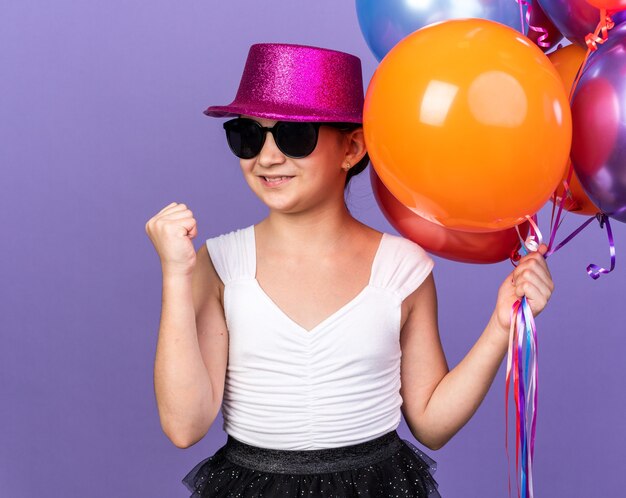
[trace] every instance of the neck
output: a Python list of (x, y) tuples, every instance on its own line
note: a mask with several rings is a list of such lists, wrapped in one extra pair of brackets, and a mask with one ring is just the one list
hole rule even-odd
[(346, 238), (350, 236), (356, 225), (360, 223), (351, 216), (344, 202), (331, 205), (312, 211), (293, 213), (283, 213), (271, 211), (268, 217), (258, 224), (258, 231), (262, 232), (267, 244), (281, 251), (297, 251), (301, 253), (316, 255), (331, 251)]

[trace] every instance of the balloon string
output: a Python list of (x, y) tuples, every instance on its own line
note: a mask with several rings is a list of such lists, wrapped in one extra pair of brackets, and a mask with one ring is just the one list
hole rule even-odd
[[(509, 498), (511, 497), (511, 482), (510, 457), (508, 445), (509, 421), (508, 413), (509, 399), (509, 389), (511, 377), (511, 373), (514, 372), (513, 365), (514, 361), (514, 350), (513, 345), (516, 340), (516, 327), (515, 327), (518, 311), (521, 305), (521, 301), (518, 300), (513, 304), (510, 316), (510, 328), (507, 361), (505, 387), (505, 446), (508, 465), (508, 484)], [(516, 436), (516, 458), (517, 456), (517, 445), (518, 439)], [(519, 486), (517, 486), (519, 498)]]
[(615, 24), (612, 19), (607, 13), (607, 9), (600, 9), (600, 20), (594, 32), (586, 35), (585, 40), (587, 46), (589, 50), (593, 51), (597, 50), (599, 44), (603, 44), (608, 38), (608, 31), (613, 28)]
[(556, 207), (559, 201), (558, 200), (558, 196), (557, 194), (558, 190), (558, 186), (552, 197), (553, 200), (551, 209), (550, 226), (550, 233), (552, 233), (554, 225), (555, 214), (556, 212)]
[(528, 5), (527, 0), (515, 0), (519, 7), (520, 15), (521, 31), (522, 35), (526, 33), (526, 26), (524, 20), (524, 6), (528, 7)]
[(520, 257), (536, 251), (543, 242), (543, 236), (537, 224), (537, 215), (529, 216), (527, 214), (526, 219), (531, 226), (531, 230), (526, 239), (523, 238), (519, 230), (519, 226), (515, 226), (515, 227), (520, 243), (519, 253), (517, 258), (513, 258), (512, 261), (515, 266)]
[(605, 43), (608, 38), (608, 32), (616, 25), (612, 19), (607, 13), (607, 9), (600, 9), (600, 19), (593, 33), (586, 34), (585, 41), (587, 48), (587, 52), (578, 70), (573, 84), (570, 91), (569, 99), (571, 104), (574, 93), (590, 55), (598, 49), (598, 45)]
[(526, 457), (525, 462), (528, 479), (528, 486), (527, 486), (529, 498), (533, 498), (533, 471), (534, 449), (535, 440), (538, 393), (538, 348), (536, 328), (533, 315), (529, 305), (527, 299), (523, 297), (522, 302), (524, 315), (526, 347), (525, 349), (526, 353), (524, 367), (525, 377), (525, 381), (527, 388), (525, 418), (526, 435)]
[(590, 217), (581, 225), (577, 228), (555, 247), (549, 250), (545, 256), (546, 258), (561, 249), (595, 220), (599, 220), (600, 228), (602, 229), (606, 227), (609, 246), (610, 261), (611, 261), (609, 270), (592, 263), (587, 266), (587, 272), (592, 279), (596, 280), (603, 274), (608, 274), (614, 270), (616, 263), (616, 252), (614, 239), (610, 223), (609, 218), (605, 213), (600, 212), (595, 215)]
[(592, 263), (587, 268), (587, 272), (592, 279), (596, 280), (603, 274), (607, 274), (611, 272), (615, 269), (616, 259), (616, 253), (612, 230), (608, 216), (606, 214), (602, 214), (598, 217), (601, 228), (606, 227), (609, 244), (609, 250), (611, 261), (610, 269), (606, 269)]
[[(511, 312), (511, 326), (509, 336), (509, 348), (507, 358), (507, 371), (505, 385), (505, 445), (507, 454), (508, 468), (509, 498), (511, 494), (511, 479), (510, 458), (508, 448), (508, 402), (511, 373), (513, 377), (513, 391), (516, 409), (515, 439), (516, 443), (516, 481), (519, 498), (530, 498), (534, 497), (532, 466), (534, 451), (537, 379), (536, 370), (537, 366), (536, 355), (537, 348), (536, 333), (533, 316), (525, 296), (513, 304)], [(532, 229), (524, 241), (518, 227), (516, 229), (521, 245), (519, 252), (524, 255), (537, 251), (543, 242), (543, 236), (537, 224), (537, 215), (525, 216)]]
[[(563, 213), (564, 204), (567, 197), (565, 194), (561, 196), (557, 211), (556, 218), (551, 220), (551, 231), (548, 246), (548, 250), (546, 256), (551, 253), (551, 249), (553, 246), (556, 236), (557, 231), (561, 225), (561, 217)], [(573, 174), (573, 164), (570, 160), (567, 176), (566, 175), (566, 179), (563, 183), (564, 187), (568, 190)], [(557, 197), (557, 193), (555, 190), (554, 196)]]
[(571, 233), (561, 242), (555, 247), (551, 249), (546, 253), (546, 257), (550, 256), (559, 250), (563, 247), (568, 243), (585, 228), (595, 219), (596, 219), (596, 215), (593, 215), (580, 226)]
[[(532, 3), (527, 0), (515, 0), (519, 7), (520, 12), (521, 30), (522, 34), (526, 34), (526, 28), (540, 34), (537, 40), (537, 45), (543, 48), (549, 48), (551, 44), (546, 41), (549, 35), (548, 30), (542, 27), (531, 24), (531, 18), (533, 10)], [(526, 8), (526, 12), (524, 14), (524, 7)]]
[(512, 305), (505, 387), (505, 444), (508, 466), (508, 482), (509, 498), (511, 494), (511, 465), (508, 444), (509, 423), (508, 418), (509, 394), (512, 380), (512, 391), (516, 409), (515, 427), (516, 431), (516, 451), (515, 468), (520, 480), (516, 480), (518, 497), (527, 498), (533, 498), (534, 494), (533, 485), (533, 472), (534, 446), (536, 430), (538, 371), (538, 358), (537, 335), (534, 319), (527, 299), (524, 295), (521, 300), (518, 300)]
[[(573, 167), (570, 160), (568, 172), (565, 179), (562, 180), (563, 193), (559, 196), (559, 186), (552, 196), (552, 203), (550, 221), (550, 233), (553, 233), (557, 208), (562, 201), (564, 201), (563, 197), (566, 197), (567, 206), (564, 206), (567, 211), (576, 211), (582, 207), (579, 201), (575, 199), (571, 190), (570, 183), (572, 175), (570, 177), (570, 171)], [(563, 222), (567, 213), (566, 211), (558, 224), (557, 229)]]
[(540, 26), (536, 26), (532, 24), (530, 20), (532, 15), (533, 9), (532, 4), (525, 2), (527, 7), (526, 15), (526, 19), (529, 29), (535, 32), (540, 34), (537, 40), (537, 45), (543, 48), (549, 48), (551, 44), (547, 42), (547, 40), (549, 35), (548, 30)]

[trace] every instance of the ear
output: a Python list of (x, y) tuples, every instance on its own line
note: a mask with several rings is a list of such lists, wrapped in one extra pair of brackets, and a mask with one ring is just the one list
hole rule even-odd
[(363, 128), (361, 127), (353, 130), (346, 135), (348, 147), (343, 161), (355, 166), (365, 155), (367, 151), (365, 143)]

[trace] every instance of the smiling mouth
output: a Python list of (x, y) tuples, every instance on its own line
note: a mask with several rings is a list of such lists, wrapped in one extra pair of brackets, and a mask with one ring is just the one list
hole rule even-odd
[(276, 184), (281, 183), (290, 179), (294, 177), (289, 176), (271, 177), (261, 176), (262, 179), (266, 182), (270, 184)]

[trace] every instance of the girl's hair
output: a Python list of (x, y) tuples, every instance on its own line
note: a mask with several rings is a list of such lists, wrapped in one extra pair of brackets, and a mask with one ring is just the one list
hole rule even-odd
[(347, 174), (346, 181), (344, 188), (345, 191), (351, 178), (362, 172), (366, 168), (369, 163), (369, 157), (367, 152), (364, 157), (354, 166), (350, 168)]

